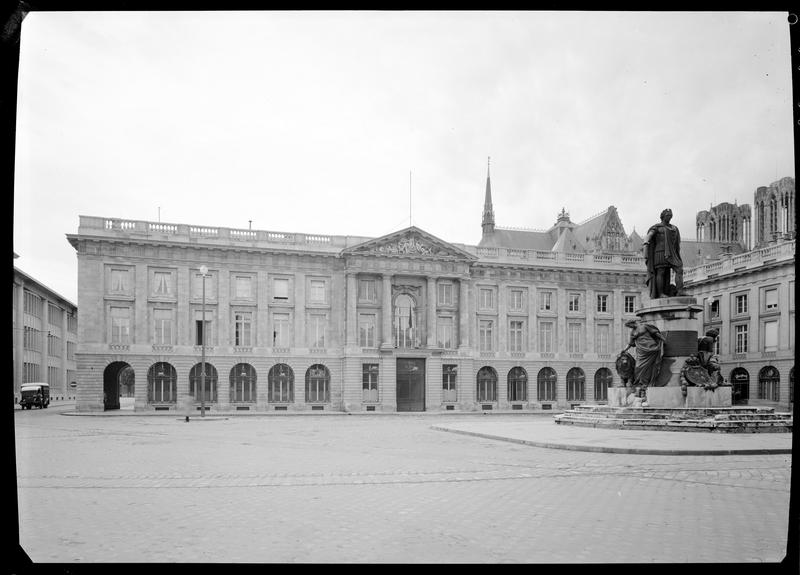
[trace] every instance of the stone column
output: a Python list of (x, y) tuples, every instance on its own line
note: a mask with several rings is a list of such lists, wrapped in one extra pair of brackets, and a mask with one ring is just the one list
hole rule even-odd
[(355, 346), (357, 342), (357, 280), (355, 272), (347, 272), (346, 277), (346, 332), (345, 345), (349, 347)]
[(436, 285), (437, 277), (433, 276), (429, 276), (427, 279), (427, 296), (426, 300), (427, 308), (427, 342), (426, 344), (428, 349), (437, 347), (436, 336), (436, 307), (437, 303), (436, 298)]
[(387, 273), (382, 275), (382, 326), (381, 349), (389, 349), (393, 348), (392, 337), (392, 298), (391, 294), (392, 288), (392, 275)]
[[(496, 351), (504, 353), (509, 353), (508, 336), (508, 330), (509, 328), (507, 314), (507, 281), (499, 281), (497, 291), (497, 344)], [(500, 390), (500, 381), (498, 381), (498, 397), (501, 397)], [(499, 373), (497, 379), (501, 379)]]
[(305, 273), (298, 272), (294, 274), (294, 292), (293, 290), (294, 300), (294, 334), (293, 347), (298, 348), (308, 348), (306, 337), (306, 319), (305, 302)]
[(469, 321), (470, 321), (468, 309), (468, 277), (461, 277), (459, 280), (459, 325), (458, 333), (459, 339), (459, 348), (462, 349), (470, 347), (469, 334)]

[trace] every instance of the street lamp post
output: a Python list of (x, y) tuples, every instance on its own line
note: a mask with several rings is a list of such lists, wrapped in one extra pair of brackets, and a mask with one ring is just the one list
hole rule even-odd
[(205, 403), (204, 399), (205, 381), (205, 352), (206, 330), (205, 307), (205, 282), (208, 270), (208, 268), (204, 265), (200, 267), (200, 272), (202, 276), (202, 304), (201, 339), (201, 362), (200, 387), (201, 418), (205, 416)]

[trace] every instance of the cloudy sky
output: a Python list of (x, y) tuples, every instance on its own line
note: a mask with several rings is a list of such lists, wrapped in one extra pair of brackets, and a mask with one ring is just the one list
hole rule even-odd
[(497, 226), (549, 229), (563, 207), (577, 223), (615, 205), (627, 232), (647, 230), (664, 207), (671, 207), (683, 237), (695, 237), (695, 212), (723, 201), (752, 203), (755, 189), (785, 176), (794, 177), (789, 26), (786, 13), (441, 12), (96, 12), (32, 13), (22, 22), (14, 215), (15, 266), (77, 303), (77, 258), (64, 235), (77, 232), (80, 215), (240, 228), (279, 231), (376, 237), (413, 224), (446, 241), (478, 244), (488, 156)]

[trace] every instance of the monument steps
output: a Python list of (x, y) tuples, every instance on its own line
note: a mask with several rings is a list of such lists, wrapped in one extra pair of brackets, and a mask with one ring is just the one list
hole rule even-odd
[(637, 407), (612, 407), (600, 405), (579, 405), (554, 417), (556, 423), (561, 424), (600, 428), (675, 431), (728, 432), (752, 433), (763, 432), (791, 432), (793, 423), (792, 413), (775, 413), (774, 408), (759, 406), (742, 406), (722, 408), (659, 408)]

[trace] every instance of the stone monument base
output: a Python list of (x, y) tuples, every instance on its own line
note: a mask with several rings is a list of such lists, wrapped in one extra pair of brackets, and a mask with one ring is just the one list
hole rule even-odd
[(700, 387), (687, 387), (686, 407), (732, 407), (732, 388), (728, 386), (719, 387), (714, 390), (706, 390)]
[(648, 407), (677, 408), (686, 407), (686, 399), (683, 395), (680, 387), (672, 386), (666, 387), (651, 387), (646, 390), (646, 399)]

